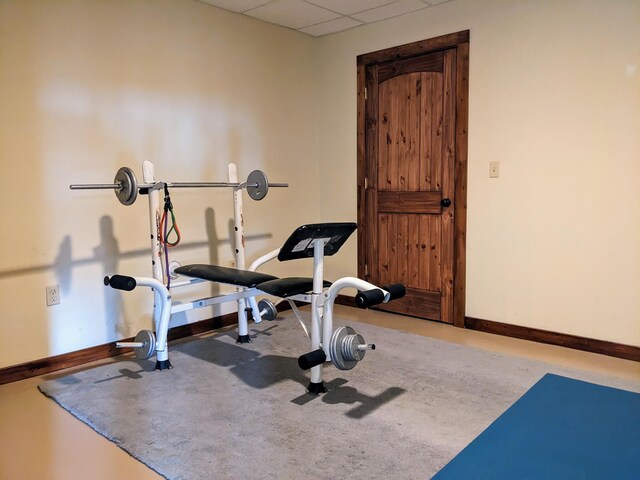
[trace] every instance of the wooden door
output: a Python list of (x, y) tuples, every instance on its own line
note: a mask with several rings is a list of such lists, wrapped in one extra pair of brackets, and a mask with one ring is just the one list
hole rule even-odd
[(461, 198), (456, 198), (456, 142), (457, 114), (456, 101), (458, 52), (455, 47), (425, 54), (376, 62), (366, 66), (364, 71), (366, 92), (365, 109), (363, 202), (359, 202), (363, 223), (360, 234), (366, 238), (359, 259), (364, 261), (364, 276), (374, 284), (403, 283), (407, 288), (407, 296), (379, 307), (384, 310), (450, 323), (455, 321), (456, 225), (456, 202)]

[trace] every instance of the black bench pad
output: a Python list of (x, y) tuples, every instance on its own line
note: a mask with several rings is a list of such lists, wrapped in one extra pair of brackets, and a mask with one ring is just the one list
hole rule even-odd
[[(271, 280), (258, 284), (256, 287), (260, 290), (268, 294), (283, 298), (313, 291), (313, 278), (293, 277), (284, 278)], [(331, 286), (331, 282), (324, 281), (322, 286), (327, 287)]]
[(181, 275), (217, 282), (252, 288), (263, 282), (278, 280), (278, 277), (262, 273), (219, 266), (215, 265), (199, 264), (187, 265), (176, 268), (175, 272)]

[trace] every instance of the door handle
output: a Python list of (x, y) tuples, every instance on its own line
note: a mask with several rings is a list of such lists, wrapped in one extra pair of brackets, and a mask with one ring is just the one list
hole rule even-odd
[(443, 208), (446, 208), (450, 206), (451, 204), (451, 200), (448, 198), (443, 198), (440, 203)]

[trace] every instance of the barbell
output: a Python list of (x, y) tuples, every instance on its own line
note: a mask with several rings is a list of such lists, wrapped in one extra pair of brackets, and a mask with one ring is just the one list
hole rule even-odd
[[(246, 182), (241, 183), (219, 182), (165, 182), (160, 184), (171, 188), (246, 188), (249, 197), (255, 200), (261, 200), (266, 197), (270, 187), (288, 187), (288, 183), (269, 183), (266, 174), (260, 170), (254, 170), (248, 176)], [(132, 205), (136, 200), (140, 190), (146, 190), (154, 188), (159, 184), (139, 184), (133, 171), (128, 167), (121, 167), (115, 175), (113, 183), (105, 184), (74, 184), (70, 185), (70, 190), (113, 189), (118, 200), (124, 205)]]

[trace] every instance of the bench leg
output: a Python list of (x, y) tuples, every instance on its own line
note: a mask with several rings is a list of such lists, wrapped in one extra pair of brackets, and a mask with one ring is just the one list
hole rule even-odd
[(251, 341), (250, 337), (248, 333), (248, 325), (246, 309), (246, 299), (242, 298), (238, 300), (238, 336), (237, 343), (250, 343)]

